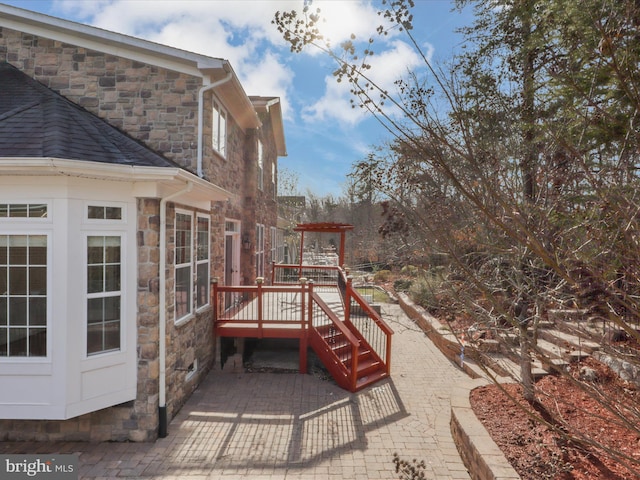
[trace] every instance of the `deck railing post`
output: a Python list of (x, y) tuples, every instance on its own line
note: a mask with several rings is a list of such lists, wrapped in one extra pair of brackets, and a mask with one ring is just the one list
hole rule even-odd
[[(305, 319), (306, 310), (305, 306), (306, 298), (306, 290), (307, 278), (300, 278), (301, 292), (301, 328), (302, 330), (300, 338), (299, 351), (299, 369), (301, 374), (307, 374), (307, 358), (308, 342), (309, 328)], [(309, 290), (311, 290), (312, 285), (309, 285)]]
[(211, 278), (210, 290), (212, 309), (213, 307), (213, 317), (214, 329), (216, 323), (218, 319), (218, 307), (219, 309), (218, 300), (218, 278), (216, 277)]
[(308, 313), (307, 315), (309, 328), (312, 328), (313, 324), (313, 300), (314, 280), (311, 278), (308, 282)]
[(346, 287), (345, 300), (344, 310), (345, 314), (345, 322), (350, 322), (351, 305), (352, 289), (352, 282), (353, 278), (351, 275), (347, 275), (346, 279), (347, 279)]
[(257, 277), (255, 281), (257, 285), (257, 317), (259, 334), (261, 339), (263, 336), (263, 293), (262, 289), (264, 281), (264, 277)]

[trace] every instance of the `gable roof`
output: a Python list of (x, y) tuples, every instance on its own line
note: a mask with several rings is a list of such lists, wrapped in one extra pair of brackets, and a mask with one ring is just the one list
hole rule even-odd
[(8, 63), (0, 62), (0, 157), (22, 157), (71, 159), (125, 165), (164, 167), (178, 167), (177, 164), (154, 152), (109, 124), (36, 81)]
[(243, 129), (260, 127), (260, 122), (251, 102), (233, 69), (227, 60), (199, 54), (141, 39), (62, 19), (0, 3), (0, 26), (38, 36), (137, 61), (202, 78), (203, 86), (217, 83), (231, 73), (231, 78), (219, 84), (216, 88), (216, 92), (234, 119)]

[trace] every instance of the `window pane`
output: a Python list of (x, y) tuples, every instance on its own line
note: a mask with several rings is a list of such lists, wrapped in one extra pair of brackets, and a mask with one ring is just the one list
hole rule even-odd
[(42, 328), (32, 328), (29, 332), (29, 356), (46, 356), (46, 329)]
[(8, 321), (8, 314), (7, 310), (8, 306), (8, 302), (6, 297), (0, 297), (0, 326), (6, 326)]
[(30, 205), (29, 206), (29, 217), (34, 218), (46, 218), (48, 214), (47, 211), (47, 205), (45, 204), (32, 204)]
[(100, 353), (103, 349), (103, 332), (102, 323), (97, 324), (89, 325), (87, 331), (87, 354)]
[(120, 253), (121, 249), (120, 248), (121, 241), (120, 237), (104, 237), (105, 251), (105, 263), (120, 263), (121, 258)]
[(0, 295), (7, 295), (8, 293), (8, 269), (9, 268), (0, 266)]
[(46, 326), (47, 315), (46, 308), (46, 298), (29, 298), (29, 324), (33, 326), (33, 325), (42, 326)]
[(122, 219), (122, 208), (118, 207), (106, 207), (105, 210), (105, 218), (108, 219), (118, 220)]
[(208, 283), (208, 263), (202, 263), (197, 266), (197, 288), (196, 292), (197, 298), (197, 306), (201, 307), (209, 303), (208, 297), (208, 293), (209, 288)]
[(29, 295), (46, 295), (47, 291), (46, 276), (46, 267), (29, 267)]
[(101, 265), (97, 265), (93, 266), (88, 266), (88, 282), (87, 287), (88, 293), (95, 293), (104, 291), (104, 267)]
[(29, 265), (39, 265), (46, 266), (47, 262), (47, 251), (46, 242), (44, 245), (40, 245), (40, 242), (36, 240), (39, 237), (30, 237), (29, 256)]
[(23, 297), (9, 297), (9, 324), (12, 326), (27, 326), (27, 299)]
[(8, 341), (9, 345), (9, 356), (27, 356), (27, 328), (11, 328), (7, 331), (9, 332), (9, 337)]
[(0, 328), (0, 357), (4, 357), (8, 356), (8, 329), (6, 328)]
[(28, 215), (28, 205), (26, 204), (10, 204), (9, 207), (9, 215), (10, 217), (19, 218), (26, 218)]
[(8, 218), (9, 208), (8, 204), (0, 204), (0, 218)]
[(27, 265), (27, 243), (26, 245), (27, 237), (25, 236), (19, 235), (10, 237), (8, 254), (9, 264), (16, 265)]
[(6, 236), (0, 235), (0, 265), (7, 265), (8, 261), (8, 237)]
[(103, 347), (105, 351), (115, 350), (120, 348), (120, 322), (109, 322), (105, 324), (104, 331), (104, 347)]
[(88, 206), (88, 218), (91, 219), (104, 219), (105, 217), (105, 211), (104, 207), (98, 206)]
[(104, 292), (110, 292), (119, 291), (121, 286), (120, 281), (120, 265), (107, 265), (105, 268), (105, 285)]
[(114, 297), (106, 297), (104, 300), (104, 320), (107, 321), (120, 320), (120, 296), (116, 296)]
[(87, 319), (89, 324), (100, 323), (103, 319), (103, 308), (104, 298), (94, 298), (92, 299), (88, 299), (87, 306)]
[(208, 219), (202, 218), (198, 218), (197, 223), (197, 260), (204, 260), (209, 258), (209, 223)]
[(181, 318), (190, 313), (191, 295), (191, 270), (190, 265), (186, 267), (176, 268), (175, 302), (176, 318)]
[(9, 295), (26, 295), (27, 291), (27, 267), (9, 267)]

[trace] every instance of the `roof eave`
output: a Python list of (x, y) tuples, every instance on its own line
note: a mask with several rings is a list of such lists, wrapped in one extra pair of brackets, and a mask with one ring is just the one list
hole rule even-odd
[(119, 165), (87, 161), (51, 158), (2, 157), (0, 161), (0, 176), (60, 176), (93, 179), (107, 181), (116, 181), (127, 182), (135, 184), (134, 191), (139, 197), (161, 198), (177, 191), (186, 184), (191, 184), (190, 198), (194, 201), (225, 201), (233, 197), (232, 193), (193, 174), (180, 168), (139, 166), (131, 165)]

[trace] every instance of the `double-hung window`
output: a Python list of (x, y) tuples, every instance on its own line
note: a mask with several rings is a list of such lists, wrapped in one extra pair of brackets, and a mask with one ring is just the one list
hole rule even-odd
[(93, 355), (113, 351), (121, 350), (122, 308), (122, 239), (120, 235), (89, 235), (87, 239), (87, 355)]
[(214, 99), (212, 111), (212, 146), (221, 156), (226, 158), (226, 146), (227, 124), (227, 114), (226, 112), (219, 102)]
[(0, 235), (0, 357), (47, 357), (48, 313), (48, 258), (49, 252), (48, 235), (42, 233), (26, 232), (33, 226), (41, 227), (41, 222), (48, 219), (48, 203), (22, 203), (18, 204), (0, 203), (0, 221), (16, 222), (15, 229), (23, 232)]
[(177, 212), (175, 230), (175, 320), (179, 321), (186, 318), (192, 314), (194, 308), (199, 309), (209, 305), (210, 263), (210, 221), (208, 216), (200, 215), (195, 215), (191, 212)]
[(11, 235), (0, 235), (0, 357), (47, 357), (47, 235), (13, 234)]

